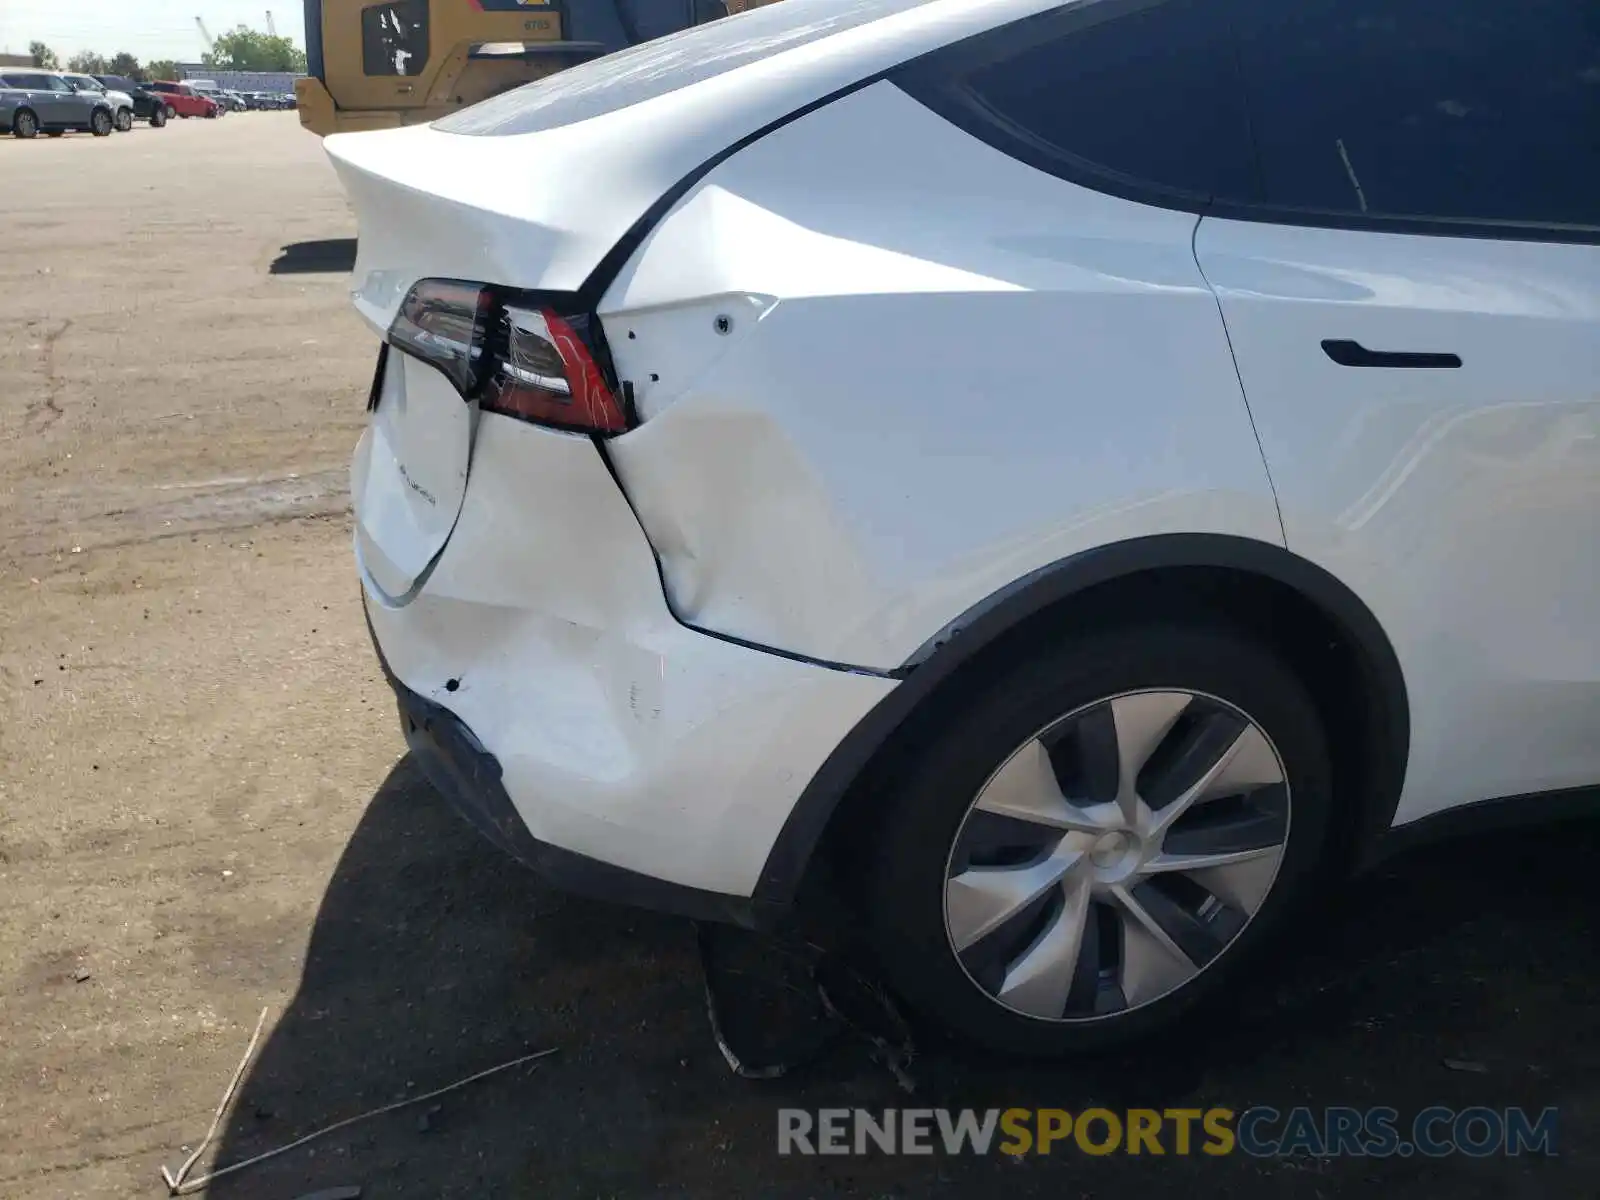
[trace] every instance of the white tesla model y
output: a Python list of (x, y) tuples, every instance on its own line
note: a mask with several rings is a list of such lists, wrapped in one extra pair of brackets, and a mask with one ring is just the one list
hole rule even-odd
[(855, 909), (895, 987), (958, 1032), (990, 1046), (1047, 1054), (1116, 1042), (1168, 1021), (1227, 982), (1313, 891), (1442, 815), (1542, 816), (1582, 805), (1600, 770), (1600, 21), (1587, 0), (786, 0), (571, 69), (418, 128), (330, 137), (325, 144), (360, 221), (353, 302), (384, 340), (352, 478), (364, 605), (412, 747), (431, 780), (503, 847), (560, 880), (616, 899), (752, 923), (777, 920), (824, 870)]

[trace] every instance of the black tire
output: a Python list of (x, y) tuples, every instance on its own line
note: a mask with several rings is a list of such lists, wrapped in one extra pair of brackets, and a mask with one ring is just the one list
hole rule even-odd
[(113, 115), (108, 108), (98, 108), (93, 113), (91, 117), (90, 131), (97, 137), (107, 137), (114, 131), (115, 123)]
[[(860, 892), (874, 948), (890, 982), (907, 1000), (965, 1039), (1001, 1053), (1048, 1057), (1102, 1050), (1153, 1034), (1225, 990), (1240, 970), (1322, 884), (1332, 799), (1327, 743), (1315, 705), (1300, 680), (1270, 651), (1246, 635), (1218, 627), (1152, 623), (1085, 634), (1040, 651), (998, 672), (962, 704), (929, 726), (873, 829)], [(1288, 788), (1290, 819), (1275, 877), (1256, 911), (1218, 954), (1175, 990), (1125, 1011), (1080, 1019), (1045, 1020), (1006, 1007), (975, 981), (958, 958), (946, 926), (946, 878), (954, 845), (969, 811), (988, 780), (1010, 756), (1054, 721), (1105, 699), (1133, 691), (1178, 689), (1217, 698), (1254, 721), (1276, 749)]]
[(164, 113), (166, 118), (170, 119), (177, 115), (176, 111), (174, 106), (168, 104), (164, 106)]
[(216, 119), (219, 115), (219, 110), (214, 107), (205, 112), (205, 119)]
[(132, 110), (127, 108), (119, 108), (115, 116), (114, 125), (117, 132), (130, 132), (134, 123), (134, 116)]
[(31, 109), (18, 109), (13, 115), (12, 132), (15, 137), (23, 139), (30, 139), (36, 137), (39, 132), (39, 124), (37, 116)]
[(161, 106), (156, 106), (152, 111), (149, 122), (152, 128), (160, 128), (164, 127), (168, 119), (168, 112), (166, 108)]

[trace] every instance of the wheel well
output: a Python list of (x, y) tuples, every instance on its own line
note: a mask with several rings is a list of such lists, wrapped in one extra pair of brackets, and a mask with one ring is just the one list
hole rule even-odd
[(824, 828), (801, 884), (801, 895), (815, 892), (819, 879), (838, 884), (852, 873), (851, 849), (872, 843), (873, 797), (892, 784), (901, 762), (945, 708), (1043, 643), (1082, 631), (1152, 621), (1220, 623), (1265, 642), (1284, 659), (1312, 694), (1328, 738), (1337, 810), (1331, 870), (1346, 870), (1360, 859), (1390, 824), (1403, 778), (1409, 734), (1403, 681), (1386, 640), (1381, 647), (1369, 644), (1372, 629), (1359, 632), (1347, 620), (1290, 583), (1246, 568), (1212, 566), (1164, 566), (1104, 580), (1040, 607), (996, 634), (941, 677), (893, 729), (845, 791)]

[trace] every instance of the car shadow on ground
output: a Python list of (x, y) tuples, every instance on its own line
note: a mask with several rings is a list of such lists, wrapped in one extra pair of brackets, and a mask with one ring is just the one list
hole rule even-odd
[[(996, 1062), (929, 1040), (911, 1069), (918, 1093), (909, 1097), (859, 1040), (843, 1037), (820, 1059), (769, 1083), (734, 1078), (710, 1036), (694, 932), (687, 922), (557, 895), (506, 862), (441, 805), (409, 760), (401, 760), (374, 797), (330, 882), (308, 944), (301, 987), (242, 1084), (216, 1160), (232, 1164), (350, 1115), (425, 1092), (530, 1051), (559, 1046), (556, 1056), (333, 1134), (211, 1185), (208, 1196), (292, 1200), (327, 1188), (356, 1187), (372, 1197), (818, 1196), (967, 1196), (995, 1188), (1022, 1195), (1273, 1196), (1290, 1186), (1326, 1198), (1448, 1187), (1454, 1197), (1600, 1194), (1600, 1055), (1593, 1004), (1600, 964), (1593, 928), (1600, 913), (1600, 826), (1585, 825), (1466, 841), (1415, 852), (1349, 890), (1329, 914), (1225, 1008), (1134, 1054), (1049, 1068)], [(778, 1107), (1128, 1107), (1386, 1105), (1408, 1113), (1429, 1105), (1560, 1107), (1559, 1158), (1327, 1160), (1083, 1155), (1068, 1145), (1045, 1159), (777, 1156)]]
[(275, 275), (300, 274), (342, 274), (352, 271), (356, 258), (357, 240), (352, 238), (304, 241), (285, 245), (269, 267), (269, 273)]

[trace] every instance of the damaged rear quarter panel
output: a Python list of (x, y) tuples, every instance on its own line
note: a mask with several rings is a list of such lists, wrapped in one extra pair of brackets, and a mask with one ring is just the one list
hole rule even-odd
[(1035, 569), (1097, 545), (1160, 532), (1226, 533), (1282, 544), (1281, 526), (1214, 300), (1192, 257), (1193, 216), (1103, 196), (1019, 164), (945, 122), (883, 81), (785, 125), (717, 166), (656, 226), (600, 305), (620, 376), (634, 382), (644, 423), (607, 448), (660, 560), (675, 614), (696, 626), (819, 659), (890, 670), (967, 608)]

